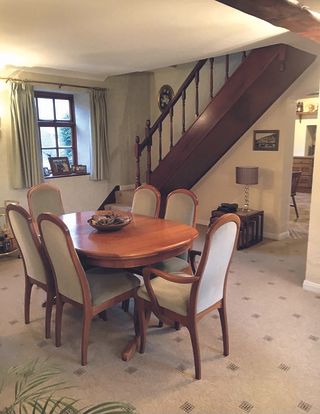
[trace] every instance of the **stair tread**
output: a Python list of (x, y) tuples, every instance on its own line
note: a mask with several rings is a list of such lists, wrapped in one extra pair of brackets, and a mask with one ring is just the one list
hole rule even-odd
[(105, 210), (111, 210), (113, 209), (118, 210), (116, 209), (123, 211), (131, 211), (131, 205), (120, 203), (109, 203), (111, 204), (106, 204), (104, 207)]

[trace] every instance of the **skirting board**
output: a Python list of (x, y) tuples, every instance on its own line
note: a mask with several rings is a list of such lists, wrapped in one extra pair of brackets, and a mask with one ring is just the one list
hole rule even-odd
[[(274, 233), (264, 232), (263, 237), (266, 238), (274, 240), (283, 240), (288, 238), (289, 237), (289, 233), (287, 230), (286, 232), (278, 233), (280, 234)], [(198, 219), (197, 222), (197, 224), (199, 224), (207, 226), (209, 225), (209, 221), (200, 219)]]
[(315, 283), (307, 280), (304, 280), (303, 285), (303, 289), (309, 291), (311, 291), (315, 293), (320, 293), (320, 285), (319, 283)]
[(207, 226), (209, 225), (209, 221), (207, 220), (198, 219), (196, 224), (204, 225)]
[(274, 240), (283, 240), (288, 238), (289, 237), (289, 233), (287, 230), (286, 232), (278, 233), (274, 233), (264, 232), (262, 237)]

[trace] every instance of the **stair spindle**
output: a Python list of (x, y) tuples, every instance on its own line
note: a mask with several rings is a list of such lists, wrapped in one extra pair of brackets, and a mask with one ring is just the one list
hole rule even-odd
[(170, 110), (170, 149), (172, 149), (173, 145), (173, 118), (174, 112), (173, 105)]
[(151, 174), (151, 154), (152, 138), (150, 135), (150, 126), (151, 124), (149, 118), (146, 122), (145, 131), (145, 138), (147, 141), (147, 146), (146, 144), (147, 150), (147, 161), (146, 180), (147, 184), (150, 184)]
[(141, 154), (140, 147), (140, 140), (139, 136), (136, 136), (135, 144), (135, 148), (136, 166), (136, 177), (135, 186), (136, 188), (140, 186), (141, 185), (140, 174), (140, 158)]
[(214, 58), (210, 58), (209, 60), (210, 64), (210, 98), (213, 99), (213, 72)]
[(186, 94), (186, 90), (184, 89), (182, 93), (182, 134), (185, 133), (185, 108)]
[(225, 80), (226, 82), (229, 78), (229, 55), (226, 55), (226, 62), (225, 69), (226, 67)]
[(199, 71), (197, 71), (195, 77), (195, 111), (195, 116), (198, 117), (199, 115)]
[(162, 159), (162, 123), (160, 123), (158, 128), (159, 138), (159, 163)]

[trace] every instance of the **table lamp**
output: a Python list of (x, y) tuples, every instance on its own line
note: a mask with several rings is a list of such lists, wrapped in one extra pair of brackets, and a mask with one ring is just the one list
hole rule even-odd
[(244, 185), (244, 206), (242, 210), (247, 211), (249, 210), (249, 186), (251, 185), (258, 184), (258, 167), (254, 167), (246, 166), (244, 167), (236, 167), (236, 183)]

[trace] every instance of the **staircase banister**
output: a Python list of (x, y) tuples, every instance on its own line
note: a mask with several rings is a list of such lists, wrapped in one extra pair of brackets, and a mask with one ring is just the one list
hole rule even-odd
[(208, 59), (199, 60), (185, 80), (182, 84), (173, 98), (166, 108), (160, 115), (151, 127), (150, 127), (148, 135), (140, 144), (140, 151), (142, 152), (147, 145), (150, 138), (158, 128), (159, 126), (167, 116), (170, 112), (171, 108), (175, 105), (182, 95), (185, 90), (190, 84), (194, 79), (196, 75), (200, 70), (204, 66)]

